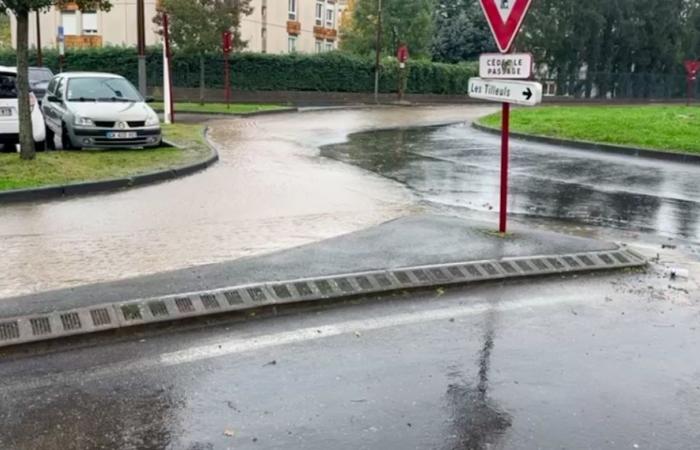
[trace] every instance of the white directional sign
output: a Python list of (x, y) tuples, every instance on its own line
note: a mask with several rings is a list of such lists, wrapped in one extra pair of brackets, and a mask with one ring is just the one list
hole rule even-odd
[(532, 82), (505, 80), (496, 80), (477, 78), (471, 78), (469, 81), (469, 96), (473, 98), (497, 102), (521, 105), (526, 106), (534, 106), (542, 102), (542, 85), (536, 82)]
[(492, 54), (482, 54), (480, 57), (480, 77), (490, 79), (527, 79), (531, 77), (533, 65), (533, 59), (532, 55), (528, 53), (516, 54), (500, 54), (494, 53)]

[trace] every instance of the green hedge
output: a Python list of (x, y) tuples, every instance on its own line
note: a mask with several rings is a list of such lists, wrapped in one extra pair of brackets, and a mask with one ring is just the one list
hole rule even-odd
[[(372, 60), (338, 52), (314, 55), (301, 54), (277, 55), (249, 53), (233, 54), (230, 59), (232, 84), (235, 89), (265, 91), (277, 90), (351, 92), (372, 92), (374, 88), (374, 64)], [(425, 61), (411, 61), (408, 65), (408, 93), (463, 94), (467, 92), (468, 79), (476, 74), (475, 64), (450, 65)], [(70, 51), (66, 54), (64, 69), (70, 71), (101, 71), (123, 75), (135, 83), (137, 79), (137, 55), (135, 49), (122, 47), (107, 47), (103, 48)], [(174, 86), (194, 88), (199, 86), (200, 73), (199, 57), (176, 54), (172, 60)], [(223, 74), (224, 62), (220, 55), (205, 55), (205, 74), (206, 86), (210, 88), (223, 88)], [(398, 85), (398, 65), (394, 59), (383, 60), (380, 88), (381, 92), (395, 92)], [(158, 86), (162, 84), (161, 48), (150, 48), (147, 56), (148, 78), (149, 85)], [(52, 50), (44, 50), (44, 64), (58, 71), (58, 54)], [(15, 65), (15, 56), (12, 51), (0, 50), (0, 65)], [(30, 63), (35, 65), (36, 57), (33, 53), (30, 57)]]

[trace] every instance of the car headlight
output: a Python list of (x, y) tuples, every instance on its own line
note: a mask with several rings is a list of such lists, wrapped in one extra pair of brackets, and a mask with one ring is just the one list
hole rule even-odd
[(75, 116), (74, 123), (79, 126), (93, 127), (95, 126), (94, 121), (88, 118), (77, 116)]
[(160, 121), (158, 116), (154, 114), (155, 115), (150, 115), (147, 119), (145, 125), (148, 126), (155, 126), (160, 124)]

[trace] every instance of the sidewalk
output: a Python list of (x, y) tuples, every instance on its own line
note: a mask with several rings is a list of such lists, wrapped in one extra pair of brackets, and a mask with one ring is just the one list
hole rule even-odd
[(646, 261), (614, 244), (544, 232), (517, 229), (503, 238), (494, 233), (490, 225), (444, 216), (422, 215), (398, 219), (363, 231), (268, 255), (168, 272), (116, 282), (100, 284), (0, 300), (0, 346), (22, 341), (42, 339), (202, 315), (290, 303), (322, 300), (404, 289), (577, 272), (584, 272), (642, 266)]

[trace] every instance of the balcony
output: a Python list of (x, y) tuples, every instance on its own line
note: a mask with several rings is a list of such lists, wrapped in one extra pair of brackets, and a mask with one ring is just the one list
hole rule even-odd
[(301, 23), (297, 21), (288, 21), (287, 24), (287, 33), (290, 35), (297, 36), (301, 34)]
[(314, 26), (314, 35), (316, 39), (329, 40), (335, 40), (337, 37), (337, 30), (333, 28), (328, 28), (320, 26)]

